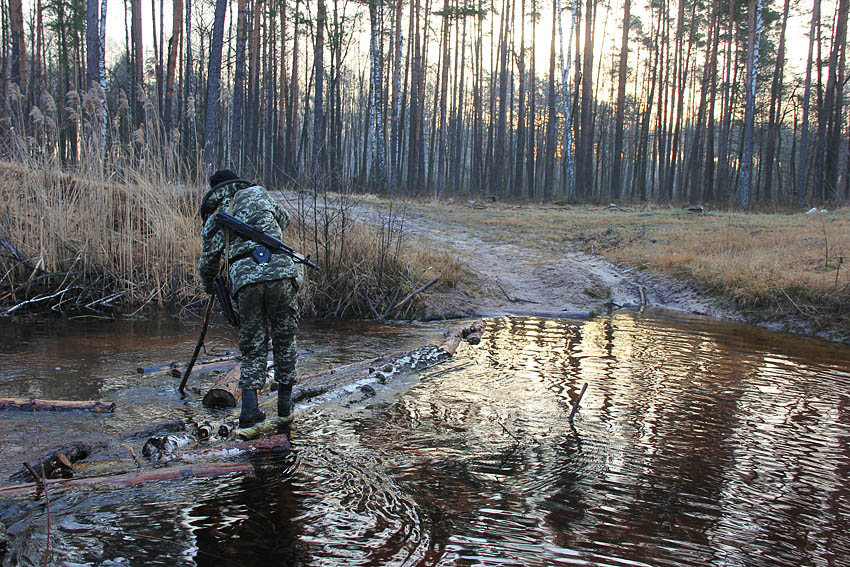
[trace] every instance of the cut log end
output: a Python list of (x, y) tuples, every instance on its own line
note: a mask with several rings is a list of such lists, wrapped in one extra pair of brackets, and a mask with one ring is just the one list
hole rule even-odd
[(221, 408), (219, 407), (231, 408), (236, 407), (238, 401), (231, 392), (219, 389), (212, 389), (203, 397), (203, 406), (210, 408)]
[(239, 379), (241, 372), (241, 363), (237, 363), (234, 367), (218, 380), (208, 392), (203, 399), (203, 405), (206, 407), (225, 407), (230, 408), (235, 407), (241, 398), (242, 392), (239, 386)]

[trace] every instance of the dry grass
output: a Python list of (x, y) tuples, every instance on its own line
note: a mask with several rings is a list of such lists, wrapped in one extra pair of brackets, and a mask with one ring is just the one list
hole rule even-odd
[[(4, 205), (0, 213), (0, 313), (15, 314), (52, 311), (67, 313), (159, 309), (171, 305), (181, 308), (198, 304), (204, 300), (196, 268), (201, 245), (198, 206), (204, 187), (176, 187), (155, 173), (126, 168), (122, 173), (127, 182), (119, 184), (61, 172), (52, 165), (33, 161), (25, 165), (0, 162), (0, 196)], [(454, 288), (465, 275), (462, 266), (445, 253), (433, 252), (405, 238), (403, 227), (388, 221), (381, 227), (355, 222), (346, 215), (346, 199), (321, 199), (319, 214), (313, 214), (314, 200), (305, 199), (285, 237), (307, 253), (314, 251), (313, 259), (322, 267), (322, 272), (311, 272), (300, 296), (306, 314), (317, 317), (417, 318), (428, 311), (429, 292)], [(402, 298), (439, 274), (440, 280), (425, 293), (418, 294), (399, 309), (393, 308)]]
[[(450, 290), (466, 277), (465, 269), (446, 253), (429, 253), (412, 243), (397, 254), (389, 254), (380, 262), (381, 253), (377, 228), (358, 224), (350, 232), (339, 262), (318, 273), (312, 273), (305, 291), (310, 300), (303, 302), (309, 307), (311, 315), (317, 317), (343, 317), (352, 316), (382, 319), (410, 319), (429, 318), (430, 307), (429, 302), (432, 293)], [(439, 278), (437, 282), (397, 308), (403, 299), (435, 278)]]
[(542, 257), (557, 255), (566, 243), (585, 252), (602, 255), (614, 263), (637, 267), (684, 280), (704, 291), (730, 300), (756, 316), (802, 316), (816, 329), (831, 328), (850, 330), (850, 222), (850, 211), (844, 209), (822, 214), (754, 214), (713, 212), (699, 216), (675, 209), (620, 210), (588, 206), (515, 206), (487, 203), (483, 209), (463, 204), (449, 206), (435, 203), (420, 203), (415, 206), (423, 212), (473, 227), (485, 227), (479, 235), (491, 239), (509, 239), (537, 249)]
[(5, 246), (0, 261), (2, 272), (2, 304), (10, 309), (25, 301), (38, 310), (48, 306), (58, 312), (82, 307), (103, 307), (109, 305), (140, 306), (150, 304), (163, 305), (170, 302), (173, 294), (182, 294), (196, 284), (196, 261), (200, 248), (197, 217), (198, 193), (181, 194), (168, 185), (145, 182), (141, 179), (132, 184), (114, 184), (66, 174), (52, 168), (24, 167), (0, 163), (0, 196), (6, 208), (0, 214), (2, 239), (17, 252), (17, 257)]

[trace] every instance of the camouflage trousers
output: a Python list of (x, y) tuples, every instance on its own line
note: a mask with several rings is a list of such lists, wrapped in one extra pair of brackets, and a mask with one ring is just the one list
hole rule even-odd
[(263, 389), (267, 376), (267, 357), (269, 337), (272, 342), (275, 380), (282, 384), (294, 384), (296, 377), (295, 371), (297, 356), (295, 336), (298, 328), (299, 318), (294, 277), (284, 279), (260, 282), (246, 285), (239, 290), (236, 298), (240, 315), (239, 342), (242, 358), (241, 372), (239, 385), (243, 389)]

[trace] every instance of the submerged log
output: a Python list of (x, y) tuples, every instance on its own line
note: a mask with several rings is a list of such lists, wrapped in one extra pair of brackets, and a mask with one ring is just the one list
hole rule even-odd
[(249, 441), (245, 441), (231, 445), (225, 445), (192, 450), (174, 452), (172, 459), (182, 462), (189, 463), (200, 460), (222, 458), (231, 458), (248, 454), (277, 453), (288, 453), (291, 449), (289, 437), (286, 433)]
[[(183, 480), (195, 478), (221, 476), (236, 473), (253, 471), (253, 466), (249, 463), (203, 463), (153, 469), (147, 469), (115, 475), (108, 475), (69, 479), (50, 479), (46, 481), (47, 489), (51, 491), (82, 486), (113, 485), (136, 485), (144, 483), (169, 480)], [(0, 486), (0, 497), (22, 496), (36, 494), (40, 487), (36, 482), (21, 484)]]
[(45, 400), (26, 398), (0, 398), (0, 409), (14, 409), (28, 411), (64, 411), (83, 410), (95, 413), (112, 413), (115, 409), (115, 403), (102, 401), (79, 401), (57, 400)]
[[(44, 470), (47, 479), (60, 477), (67, 473), (64, 469), (69, 468), (61, 461), (66, 458), (73, 472), (76, 464), (86, 459), (95, 451), (105, 449), (122, 442), (139, 439), (146, 439), (154, 435), (177, 432), (185, 430), (185, 423), (179, 418), (138, 430), (111, 440), (104, 440), (91, 443), (76, 441), (53, 448), (44, 452), (38, 457), (34, 468), (38, 471)], [(30, 477), (30, 473), (24, 468), (8, 477), (10, 481), (17, 482), (27, 481)]]
[[(221, 356), (200, 360), (196, 362), (193, 372), (217, 370), (216, 365), (234, 363), (241, 358), (241, 354), (237, 353), (231, 353)], [(142, 374), (149, 374), (163, 371), (180, 372), (181, 376), (187, 365), (178, 363), (173, 361), (145, 367), (137, 367), (137, 373)]]
[[(297, 402), (307, 398), (315, 398), (326, 394), (338, 398), (348, 397), (347, 401), (357, 401), (369, 396), (367, 388), (371, 388), (374, 383), (384, 383), (392, 376), (400, 373), (419, 370), (439, 363), (453, 356), (459, 343), (466, 337), (477, 336), (479, 341), (484, 329), (484, 321), (476, 321), (471, 326), (448, 333), (446, 339), (440, 346), (428, 345), (412, 351), (399, 352), (384, 357), (340, 367), (335, 370), (302, 377), (293, 392), (292, 399)], [(237, 434), (240, 439), (252, 439), (276, 429), (281, 422), (275, 418), (276, 395), (261, 402), (260, 406), (269, 416), (265, 421), (251, 428), (240, 429)], [(294, 415), (305, 409), (296, 406)], [(362, 375), (357, 380), (358, 373)]]

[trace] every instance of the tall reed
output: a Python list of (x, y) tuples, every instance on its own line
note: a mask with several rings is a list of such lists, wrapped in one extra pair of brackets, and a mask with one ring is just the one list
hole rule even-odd
[[(129, 123), (129, 102), (123, 96), (117, 114), (106, 123), (99, 93), (96, 89), (82, 97), (70, 92), (65, 102), (73, 124), (78, 158), (71, 166), (60, 159), (55, 104), (49, 96), (27, 116), (12, 116), (12, 123), (28, 122), (25, 127), (11, 129), (4, 143), (7, 160), (0, 167), (0, 314), (53, 311), (69, 312), (193, 306), (203, 299), (196, 268), (201, 245), (198, 206), (206, 185), (191, 173), (202, 169), (199, 164), (180, 163), (172, 147), (180, 140), (167, 141), (155, 119), (133, 130)], [(445, 254), (433, 253), (404, 237), (403, 212), (391, 209), (371, 222), (361, 222), (354, 213), (358, 204), (349, 198), (320, 189), (298, 191), (293, 185), (286, 194), (294, 217), (293, 229), (285, 234), (322, 266), (322, 271), (311, 275), (299, 296), (308, 316), (355, 317), (413, 317), (424, 312), (427, 295), (419, 295), (397, 310), (394, 303), (416, 289), (425, 279), (441, 275), (436, 287), (452, 287), (465, 276), (459, 264)]]

